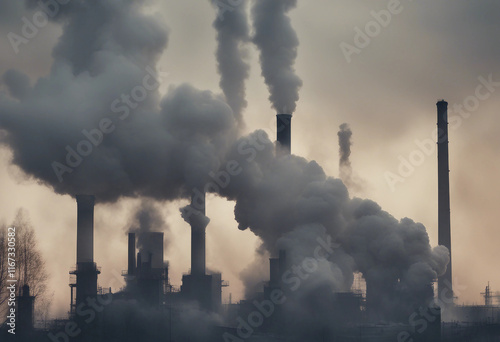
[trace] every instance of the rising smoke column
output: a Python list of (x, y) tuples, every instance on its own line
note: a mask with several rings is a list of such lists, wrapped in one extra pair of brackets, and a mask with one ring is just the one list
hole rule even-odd
[(352, 143), (351, 139), (352, 135), (352, 131), (347, 123), (344, 123), (339, 126), (338, 136), (339, 148), (339, 176), (349, 189), (353, 191), (358, 191), (362, 189), (362, 182), (353, 172), (350, 160), (351, 149)]
[(339, 128), (339, 132), (337, 133), (339, 141), (339, 162), (341, 177), (342, 180), (344, 180), (343, 174), (347, 174), (349, 176), (352, 171), (351, 164), (349, 159), (351, 152), (351, 140), (352, 132), (347, 123), (342, 123)]
[(299, 90), (302, 85), (302, 81), (295, 73), (294, 66), (297, 55), (297, 50), (299, 43), (297, 36), (291, 25), (291, 21), (287, 14), (287, 12), (296, 7), (297, 0), (254, 0), (254, 4), (252, 10), (254, 34), (253, 41), (260, 50), (260, 62), (263, 76), (270, 92), (270, 100), (275, 110), (279, 113), (284, 113), (289, 114), (294, 112), (296, 108), (296, 103), (299, 98)]
[(217, 17), (214, 22), (213, 25), (217, 32), (217, 47), (216, 54), (218, 71), (221, 77), (220, 82), (220, 86), (226, 98), (227, 102), (231, 108), (240, 127), (243, 126), (242, 112), (247, 105), (245, 98), (245, 81), (249, 75), (249, 65), (245, 60), (247, 53), (243, 45), (250, 41), (248, 23), (246, 10), (247, 6), (247, 0), (240, 0), (234, 7), (229, 5), (229, 9), (220, 5), (218, 0), (211, 0), (212, 4), (217, 8)]

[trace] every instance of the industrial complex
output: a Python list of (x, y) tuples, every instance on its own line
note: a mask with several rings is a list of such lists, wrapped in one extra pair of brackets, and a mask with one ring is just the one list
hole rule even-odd
[[(401, 317), (387, 315), (385, 298), (373, 290), (377, 280), (369, 274), (357, 274), (351, 291), (341, 292), (321, 288), (303, 299), (294, 299), (301, 284), (299, 279), (311, 279), (322, 276), (317, 264), (321, 258), (332, 258), (335, 253), (330, 244), (323, 243), (315, 250), (316, 260), (309, 267), (305, 262), (300, 273), (289, 257), (289, 251), (280, 248), (269, 260), (269, 277), (263, 281), (260, 289), (239, 303), (221, 303), (222, 289), (228, 285), (220, 273), (209, 273), (206, 268), (205, 241), (206, 222), (200, 219), (196, 212), (205, 215), (205, 201), (193, 198), (191, 205), (193, 214), (188, 220), (191, 226), (191, 269), (182, 276), (180, 287), (174, 285), (169, 277), (169, 265), (164, 258), (164, 232), (128, 233), (128, 256), (123, 256), (123, 264), (128, 266), (123, 273), (126, 285), (120, 292), (115, 293), (103, 286), (98, 286), (98, 277), (102, 271), (94, 259), (94, 197), (90, 195), (76, 195), (77, 213), (77, 247), (76, 266), (71, 272), (69, 315), (67, 319), (55, 321), (47, 328), (36, 327), (33, 316), (34, 297), (30, 296), (29, 286), (25, 286), (19, 299), (18, 338), (28, 341), (121, 341), (355, 341), (500, 341), (500, 308), (488, 285), (484, 291), (485, 304), (477, 306), (461, 306), (455, 304), (452, 285), (452, 265), (450, 261), (443, 275), (436, 279), (437, 286), (430, 282), (421, 291), (431, 297), (426, 306), (410, 306), (410, 315)], [(438, 150), (439, 244), (451, 250), (447, 104), (444, 100), (437, 103), (438, 133)], [(277, 117), (277, 154), (286, 157), (291, 152), (291, 115), (280, 113)], [(400, 281), (395, 278), (395, 284), (384, 283), (384, 295), (408, 304), (413, 300), (404, 297), (396, 284)], [(298, 305), (301, 315), (294, 313)]]

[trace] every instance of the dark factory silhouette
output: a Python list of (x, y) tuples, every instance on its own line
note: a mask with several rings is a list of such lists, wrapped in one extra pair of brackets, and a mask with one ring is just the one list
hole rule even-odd
[[(499, 308), (490, 304), (483, 307), (456, 306), (447, 293), (434, 299), (433, 284), (439, 274), (446, 280), (447, 253), (436, 259), (440, 251), (447, 252), (443, 247), (406, 255), (387, 246), (382, 255), (359, 256), (368, 247), (358, 240), (363, 237), (377, 241), (395, 239), (400, 233), (407, 249), (415, 249), (414, 243), (429, 243), (424, 227), (407, 219), (398, 222), (380, 209), (374, 202), (352, 199), (350, 209), (355, 220), (334, 237), (320, 225), (308, 225), (287, 232), (277, 238), (275, 256), (269, 259), (269, 279), (261, 279), (263, 285), (239, 303), (221, 303), (222, 288), (229, 285), (218, 272), (206, 272), (205, 231), (209, 223), (205, 216), (205, 197), (203, 193), (190, 203), (192, 214), (185, 220), (191, 224), (191, 270), (183, 275), (181, 287), (173, 285), (169, 276), (169, 263), (164, 260), (164, 232), (154, 230), (163, 225), (151, 203), (146, 203), (138, 211), (128, 233), (128, 255), (121, 258), (128, 267), (123, 273), (127, 285), (118, 292), (98, 286), (98, 275), (102, 272), (94, 260), (94, 195), (77, 195), (77, 266), (69, 273), (76, 277), (70, 284), (71, 293), (70, 314), (68, 320), (56, 321), (47, 329), (34, 329), (33, 310), (20, 309), (21, 340), (40, 341), (278, 341), (285, 339), (291, 341), (383, 341), (396, 339), (403, 341), (468, 341), (471, 335), (476, 334), (479, 326), (443, 322), (443, 316), (449, 321), (464, 319), (477, 323), (500, 314)], [(291, 115), (277, 114), (277, 139), (274, 153), (276, 160), (291, 159)], [(425, 256), (429, 264), (442, 262), (439, 273), (435, 272), (428, 277), (422, 277)], [(21, 308), (33, 307), (33, 299), (26, 288), (18, 301)], [(491, 321), (489, 327), (480, 331), (481, 336), (495, 336), (500, 326)], [(440, 101), (438, 105), (438, 120), (444, 120), (441, 126), (446, 125), (446, 102)], [(355, 271), (366, 282), (361, 288), (354, 283)], [(403, 258), (412, 259), (409, 269), (396, 269), (406, 262)], [(335, 283), (350, 274), (351, 278), (345, 279), (346, 287)], [(425, 279), (417, 283), (418, 278), (407, 281), (410, 276)], [(451, 293), (451, 287), (444, 281), (445, 289)], [(417, 275), (412, 275), (412, 268), (417, 268)], [(374, 263), (370, 268), (362, 263)], [(338, 272), (330, 272), (335, 265)], [(441, 143), (447, 143), (447, 138), (442, 138)], [(449, 191), (446, 183), (442, 188)], [(459, 339), (457, 333), (465, 338)]]
[[(425, 226), (409, 218), (397, 219), (372, 200), (353, 197), (349, 192), (355, 184), (349, 159), (352, 130), (343, 123), (339, 132), (341, 178), (330, 177), (317, 162), (292, 153), (292, 119), (296, 111), (302, 81), (295, 71), (299, 41), (288, 13), (298, 5), (296, 0), (256, 0), (251, 4), (252, 31), (247, 20), (249, 0), (233, 1), (229, 10), (213, 2), (218, 14), (214, 24), (218, 46), (216, 54), (222, 95), (187, 84), (172, 86), (163, 96), (158, 89), (159, 71), (154, 67), (168, 42), (168, 29), (155, 17), (145, 14), (142, 1), (67, 1), (49, 20), (62, 25), (62, 34), (53, 52), (51, 73), (31, 85), (21, 71), (12, 71), (6, 85), (10, 97), (0, 97), (0, 127), (5, 133), (4, 141), (13, 152), (12, 164), (59, 195), (71, 195), (76, 201), (76, 266), (71, 269), (69, 315), (42, 327), (36, 327), (29, 285), (16, 300), (19, 306), (19, 332), (16, 340), (61, 342), (196, 341), (302, 342), (329, 341), (479, 341), (496, 338), (500, 329), (500, 307), (492, 305), (489, 288), (485, 306), (456, 306), (452, 275), (447, 102), (438, 101), (438, 148), (439, 246), (432, 246)], [(239, 230), (250, 230), (260, 241), (255, 262), (242, 266), (241, 277), (245, 287), (245, 298), (237, 303), (223, 303), (222, 292), (230, 284), (219, 270), (207, 268), (207, 231), (211, 228), (207, 210), (207, 195), (214, 195), (234, 203), (234, 220)], [(115, 256), (123, 262), (125, 287), (118, 289), (99, 282), (99, 275), (107, 273), (94, 258), (94, 205), (114, 203), (133, 197), (142, 201), (128, 229), (128, 254)], [(244, 50), (251, 42), (258, 49), (261, 71), (276, 119), (276, 142), (262, 129), (244, 134), (245, 82), (250, 73)], [(164, 255), (173, 242), (157, 210), (162, 202), (188, 203), (177, 212), (191, 229), (190, 268), (178, 279), (171, 279), (170, 266)], [(6, 326), (0, 331), (3, 340), (11, 337)], [(265, 278), (257, 269), (269, 269)]]

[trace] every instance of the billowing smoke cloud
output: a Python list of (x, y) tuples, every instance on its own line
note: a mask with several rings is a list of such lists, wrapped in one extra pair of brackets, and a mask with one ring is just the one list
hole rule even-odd
[(3, 77), (11, 96), (0, 95), (0, 126), (5, 132), (2, 143), (10, 146), (13, 152), (13, 160), (26, 174), (51, 187), (59, 194), (94, 193), (98, 201), (114, 201), (123, 196), (145, 196), (160, 199), (171, 199), (190, 194), (192, 188), (204, 183), (209, 172), (217, 167), (220, 159), (236, 134), (237, 126), (231, 110), (224, 100), (208, 91), (200, 91), (187, 84), (173, 87), (160, 102), (158, 88), (162, 78), (153, 65), (167, 44), (167, 30), (155, 19), (141, 13), (140, 3), (128, 1), (95, 2), (78, 1), (64, 6), (54, 20), (62, 21), (64, 32), (54, 50), (54, 63), (49, 75), (40, 79), (31, 87), (25, 75), (19, 71), (9, 71)]
[[(153, 65), (167, 44), (167, 31), (159, 22), (141, 13), (140, 2), (118, 1), (108, 2), (74, 1), (53, 19), (62, 22), (64, 32), (54, 51), (54, 63), (49, 75), (39, 79), (32, 85), (21, 72), (11, 71), (3, 77), (11, 96), (0, 94), (0, 126), (4, 131), (1, 142), (13, 150), (13, 160), (27, 175), (63, 194), (94, 193), (99, 201), (114, 201), (124, 197), (144, 197), (160, 200), (190, 198), (194, 188), (216, 193), (235, 202), (235, 218), (240, 229), (251, 229), (262, 241), (261, 255), (275, 254), (279, 248), (285, 248), (292, 263), (299, 263), (306, 257), (314, 256), (317, 237), (334, 241), (340, 245), (318, 264), (321, 275), (312, 277), (296, 292), (296, 308), (301, 309), (317, 303), (319, 308), (326, 307), (315, 295), (329, 291), (347, 291), (352, 284), (353, 272), (360, 271), (366, 279), (372, 305), (389, 319), (394, 319), (394, 313), (407, 313), (409, 308), (424, 304), (432, 297), (429, 287), (432, 280), (443, 272), (450, 258), (445, 247), (431, 248), (425, 227), (408, 219), (397, 220), (372, 201), (350, 198), (347, 188), (341, 180), (328, 177), (318, 163), (296, 156), (276, 158), (274, 145), (262, 130), (238, 138), (238, 124), (231, 108), (223, 99), (208, 91), (198, 90), (189, 85), (172, 86), (162, 99), (158, 92), (159, 76)], [(260, 49), (263, 73), (271, 92), (271, 100), (278, 111), (294, 111), (301, 82), (292, 70), (298, 42), (286, 13), (295, 6), (296, 1), (274, 0), (257, 0), (253, 9), (255, 40)], [(136, 217), (154, 226), (157, 222), (149, 204), (145, 204)], [(223, 172), (227, 174), (225, 182), (212, 182), (210, 178)], [(294, 313), (309, 310), (289, 310)]]
[(254, 34), (253, 41), (260, 50), (260, 60), (263, 76), (270, 92), (270, 100), (274, 108), (280, 113), (290, 114), (294, 112), (296, 108), (296, 103), (299, 98), (299, 90), (302, 85), (302, 81), (296, 74), (294, 68), (295, 60), (297, 56), (297, 48), (299, 44), (298, 38), (291, 25), (291, 21), (287, 14), (287, 12), (296, 7), (297, 0), (255, 0), (252, 10)]
[(339, 149), (339, 175), (341, 179), (348, 188), (352, 191), (358, 191), (362, 189), (362, 181), (353, 172), (350, 160), (351, 148), (352, 144), (351, 139), (352, 135), (352, 131), (347, 123), (344, 123), (340, 125), (338, 133)]
[(159, 207), (152, 199), (143, 199), (133, 215), (128, 230), (129, 233), (136, 233), (137, 241), (137, 248), (146, 247), (142, 238), (141, 233), (154, 232), (162, 232), (166, 233), (166, 238), (164, 238), (164, 246), (166, 247), (169, 242), (169, 227), (166, 223)]
[(244, 47), (244, 44), (250, 41), (246, 8), (247, 4), (247, 0), (239, 0), (235, 6), (227, 5), (221, 5), (220, 1), (212, 0), (211, 1), (217, 9), (217, 17), (214, 22), (213, 25), (217, 32), (217, 42), (218, 42), (216, 54), (218, 65), (218, 70), (221, 76), (220, 82), (220, 86), (224, 93), (227, 102), (231, 108), (239, 125), (243, 126), (242, 112), (247, 105), (245, 98), (245, 81), (249, 75), (249, 66), (245, 59), (247, 52)]
[[(407, 319), (410, 312), (420, 305), (427, 305), (433, 296), (431, 284), (444, 271), (449, 260), (449, 251), (444, 247), (431, 248), (426, 230), (422, 225), (406, 218), (399, 221), (383, 210), (373, 200), (350, 199), (346, 186), (338, 179), (328, 177), (317, 163), (295, 156), (275, 158), (273, 145), (264, 132), (258, 131), (249, 136), (241, 138), (227, 158), (241, 166), (241, 170), (221, 192), (224, 196), (236, 200), (235, 215), (241, 229), (250, 229), (261, 238), (264, 250), (276, 256), (279, 248), (287, 249), (292, 264), (299, 265), (306, 258), (314, 258), (318, 237), (326, 241), (328, 237), (338, 245), (327, 257), (328, 263), (322, 262), (318, 265), (321, 269), (295, 293), (298, 299), (305, 298), (319, 289), (334, 291), (348, 291), (352, 285), (354, 272), (361, 272), (367, 280), (372, 306), (378, 312), (378, 317), (384, 317), (389, 320)], [(266, 253), (261, 253), (260, 262), (264, 259)], [(249, 281), (249, 286), (256, 285)]]

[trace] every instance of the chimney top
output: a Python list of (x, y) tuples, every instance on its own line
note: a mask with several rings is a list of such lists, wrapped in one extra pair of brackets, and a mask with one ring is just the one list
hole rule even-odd
[(77, 203), (82, 204), (94, 205), (95, 203), (95, 196), (91, 195), (89, 195), (79, 194), (75, 196)]

